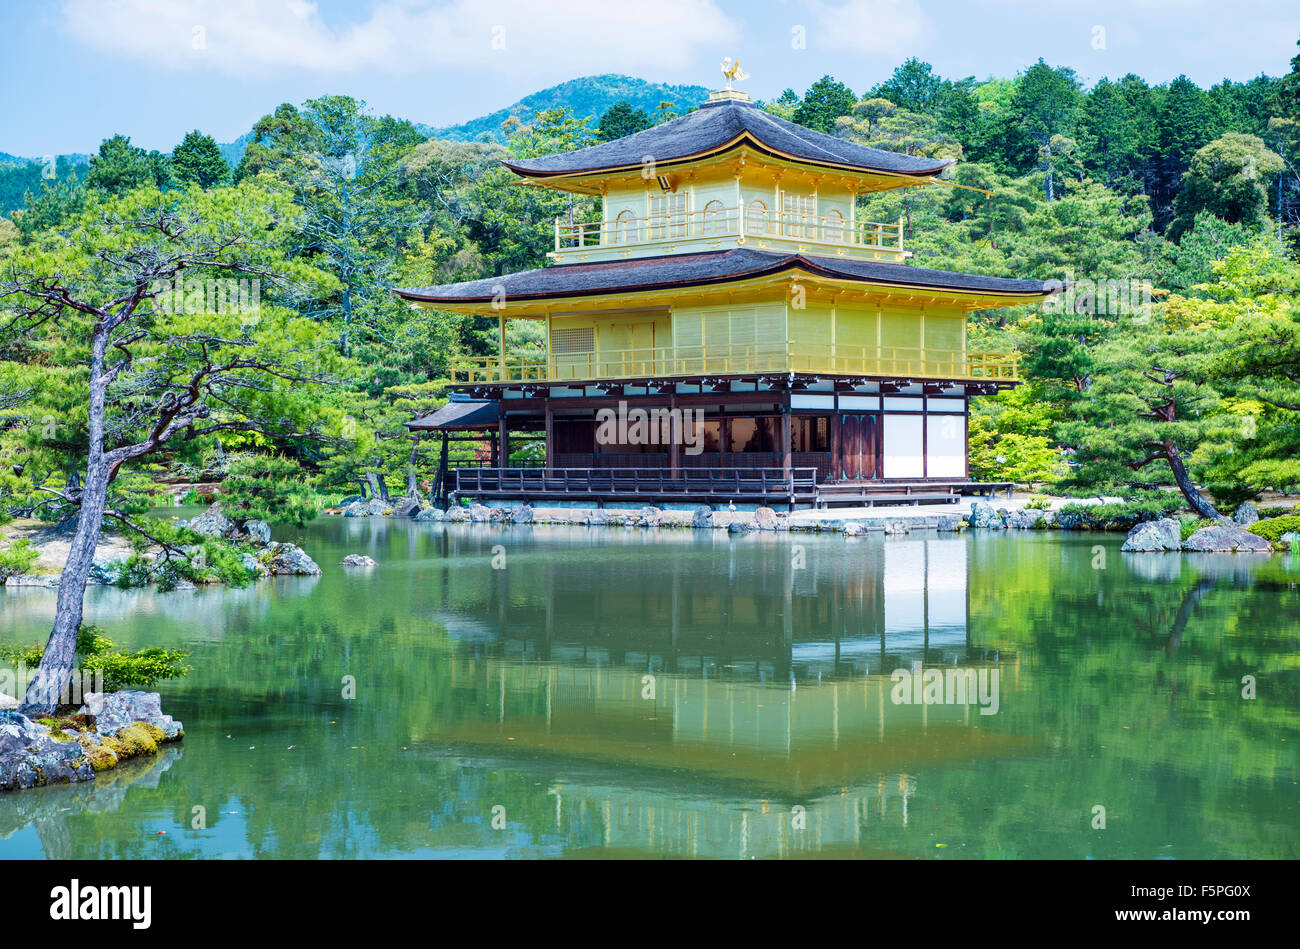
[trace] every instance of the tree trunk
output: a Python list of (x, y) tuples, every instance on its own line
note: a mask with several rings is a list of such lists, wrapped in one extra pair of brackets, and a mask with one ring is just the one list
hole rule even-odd
[(104, 359), (108, 334), (102, 324), (96, 328), (92, 345), (88, 415), (88, 457), (85, 483), (81, 493), (78, 520), (58, 589), (55, 622), (38, 670), (27, 690), (19, 712), (30, 717), (53, 715), (69, 683), (75, 660), (76, 643), (83, 616), (84, 594), (101, 530), (111, 473), (104, 455), (103, 443), (107, 381), (104, 376)]
[(418, 455), (418, 447), (421, 435), (420, 431), (413, 434), (413, 442), (408, 465), (407, 492), (407, 496), (413, 499), (419, 500), (418, 483), (416, 473), (416, 463)]
[(1192, 482), (1183, 463), (1177, 446), (1172, 442), (1167, 442), (1163, 446), (1176, 482), (1192, 509), (1203, 518), (1216, 519), (1222, 516), (1217, 510), (1199, 491)]

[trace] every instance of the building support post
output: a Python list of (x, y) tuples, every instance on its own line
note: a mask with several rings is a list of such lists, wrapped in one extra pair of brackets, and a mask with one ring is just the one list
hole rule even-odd
[(555, 444), (554, 439), (554, 414), (549, 396), (545, 401), (545, 469), (549, 474), (555, 466), (554, 457)]
[(669, 397), (669, 433), (670, 477), (677, 478), (680, 474), (680, 452), (681, 442), (685, 434), (685, 428), (686, 420), (677, 421), (678, 417), (675, 394)]
[(498, 424), (498, 439), (500, 455), (500, 463), (499, 467), (504, 468), (509, 467), (509, 442), (506, 415), (504, 411), (501, 411)]
[(448, 466), (449, 433), (445, 428), (442, 432), (442, 440), (439, 464), (431, 495), (431, 503), (436, 507), (442, 502), (441, 506), (445, 511), (446, 507), (444, 496), (446, 492), (446, 478)]
[(790, 396), (786, 395), (784, 406), (781, 406), (781, 471), (788, 482), (792, 473), (792, 456), (790, 456), (790, 440), (794, 436), (790, 429)]
[(499, 324), (499, 379), (503, 382), (507, 381), (506, 370), (506, 348), (505, 325), (505, 315), (502, 311), (498, 316)]

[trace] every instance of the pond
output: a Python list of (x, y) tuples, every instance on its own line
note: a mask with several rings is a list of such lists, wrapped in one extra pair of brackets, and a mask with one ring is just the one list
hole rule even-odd
[[(1300, 559), (1289, 556), (1120, 554), (1121, 536), (1030, 533), (913, 534), (899, 537), (568, 527), (418, 524), (404, 520), (323, 518), (300, 530), (277, 530), (276, 539), (298, 542), (323, 566), (323, 577), (272, 579), (247, 589), (160, 593), (91, 588), (87, 615), (121, 645), (182, 647), (191, 653), (191, 676), (161, 685), (165, 710), (185, 722), (186, 738), (151, 761), (134, 761), (89, 783), (0, 795), (0, 857), (99, 858), (587, 857), (1142, 858), (1294, 858), (1300, 855)], [(0, 636), (18, 642), (43, 641), (53, 616), (53, 592), (28, 588), (0, 592)], [(374, 557), (374, 569), (336, 566), (348, 552)]]

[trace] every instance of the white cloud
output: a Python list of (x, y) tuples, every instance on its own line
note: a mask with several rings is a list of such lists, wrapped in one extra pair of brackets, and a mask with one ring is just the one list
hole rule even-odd
[(814, 32), (809, 33), (809, 46), (829, 50), (891, 55), (900, 59), (915, 54), (919, 45), (930, 33), (932, 23), (917, 0), (850, 0), (837, 4), (814, 0), (807, 5), (815, 18)]
[(739, 34), (738, 26), (711, 0), (656, 0), (652, 3), (603, 0), (381, 0), (370, 7), (363, 18), (349, 23), (330, 23), (311, 0), (64, 0), (63, 21), (70, 35), (87, 46), (168, 68), (211, 67), (233, 75), (262, 75), (294, 72), (343, 73), (374, 69), (391, 72), (416, 72), (428, 69), (467, 67), (517, 75), (545, 72), (565, 63), (578, 74), (631, 71), (651, 67), (670, 70), (687, 66), (699, 51), (730, 46)]

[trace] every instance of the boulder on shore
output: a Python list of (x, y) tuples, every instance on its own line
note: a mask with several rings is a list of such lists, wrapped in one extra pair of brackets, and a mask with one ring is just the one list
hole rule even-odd
[(1121, 549), (1126, 552), (1144, 552), (1177, 551), (1182, 549), (1181, 528), (1180, 522), (1170, 517), (1158, 520), (1139, 523), (1130, 531)]
[(983, 502), (973, 502), (968, 518), (968, 522), (971, 528), (994, 529), (1004, 529), (1006, 525), (1001, 515), (996, 512), (990, 504)]
[(691, 527), (701, 529), (712, 529), (714, 521), (712, 509), (706, 505), (700, 505), (693, 511), (691, 521)]
[(525, 504), (508, 512), (508, 519), (510, 523), (517, 524), (530, 524), (534, 522), (535, 518), (535, 513), (533, 508), (529, 504)]
[(415, 516), (414, 519), (420, 522), (441, 522), (447, 520), (447, 513), (435, 507), (429, 507), (421, 509)]
[(392, 515), (396, 517), (413, 517), (417, 515), (421, 509), (421, 505), (419, 501), (413, 498), (403, 497), (394, 502), (392, 506)]
[(651, 527), (659, 527), (663, 513), (660, 508), (653, 506), (645, 506), (636, 514), (631, 522), (632, 526)]
[(183, 725), (161, 711), (161, 699), (159, 694), (137, 690), (123, 690), (118, 692), (88, 693), (79, 712), (94, 717), (96, 729), (101, 736), (115, 736), (120, 730), (138, 722), (144, 722), (160, 730), (168, 741), (184, 736)]
[(254, 518), (246, 521), (241, 525), (241, 532), (249, 537), (249, 539), (261, 545), (267, 545), (271, 539), (271, 530), (266, 521)]
[(205, 511), (188, 522), (188, 528), (198, 534), (211, 537), (223, 537), (234, 528), (233, 521), (222, 513), (220, 503), (214, 503)]
[(766, 531), (774, 531), (780, 529), (782, 525), (782, 520), (775, 510), (766, 506), (761, 506), (755, 511), (753, 521), (755, 529)]
[(1193, 533), (1182, 545), (1182, 550), (1200, 552), (1270, 552), (1272, 547), (1268, 540), (1237, 527), (1214, 525), (1202, 528)]
[(1235, 511), (1232, 517), (1232, 523), (1237, 526), (1241, 527), (1245, 527), (1257, 522), (1259, 519), (1258, 511), (1253, 503), (1249, 501), (1245, 501), (1240, 504)]

